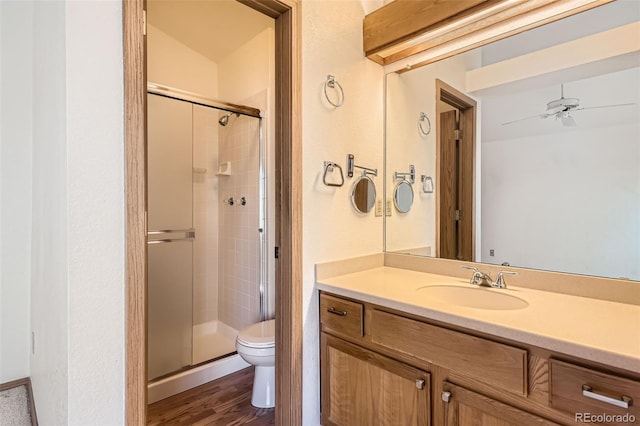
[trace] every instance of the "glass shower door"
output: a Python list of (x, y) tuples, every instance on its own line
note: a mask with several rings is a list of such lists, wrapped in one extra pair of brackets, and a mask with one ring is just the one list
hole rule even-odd
[(192, 104), (156, 95), (148, 94), (148, 144), (147, 149), (148, 179), (148, 376), (149, 380), (165, 375), (191, 365), (192, 355), (192, 322), (193, 240), (195, 236), (192, 207)]

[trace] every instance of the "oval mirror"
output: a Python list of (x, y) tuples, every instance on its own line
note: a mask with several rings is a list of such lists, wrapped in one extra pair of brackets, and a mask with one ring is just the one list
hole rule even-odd
[(374, 182), (367, 176), (363, 175), (357, 179), (352, 188), (351, 199), (353, 205), (356, 210), (361, 213), (367, 213), (374, 207), (376, 196), (376, 191)]
[(394, 192), (394, 203), (397, 210), (401, 213), (407, 213), (410, 209), (412, 205), (414, 196), (412, 185), (406, 180), (401, 180), (396, 186)]

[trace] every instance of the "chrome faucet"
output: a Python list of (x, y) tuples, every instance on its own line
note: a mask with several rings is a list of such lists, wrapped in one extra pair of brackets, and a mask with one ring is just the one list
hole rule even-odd
[(470, 279), (470, 284), (483, 287), (493, 287), (493, 281), (489, 274), (479, 271), (479, 269), (473, 266), (461, 265), (462, 268), (472, 270), (473, 273)]
[(505, 281), (504, 275), (518, 275), (518, 273), (517, 272), (509, 271), (500, 271), (497, 276), (495, 284), (493, 286), (497, 288), (507, 288), (506, 279)]
[(489, 274), (481, 271), (477, 268), (473, 266), (461, 265), (462, 268), (468, 269), (473, 271), (473, 274), (470, 279), (470, 284), (483, 287), (488, 287), (499, 288), (503, 289), (508, 287), (504, 275), (517, 275), (517, 272), (507, 271), (499, 271), (495, 283), (492, 279)]

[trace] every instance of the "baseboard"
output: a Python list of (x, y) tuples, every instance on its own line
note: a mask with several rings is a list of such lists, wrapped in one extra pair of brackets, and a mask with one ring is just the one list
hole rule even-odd
[(250, 366), (240, 356), (236, 354), (176, 374), (154, 382), (148, 385), (148, 403), (150, 404), (193, 388), (240, 370)]

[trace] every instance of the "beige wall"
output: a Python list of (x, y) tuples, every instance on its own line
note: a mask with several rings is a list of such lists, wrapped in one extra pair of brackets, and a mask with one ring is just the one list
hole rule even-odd
[[(386, 247), (387, 251), (404, 251), (421, 247), (430, 247), (432, 256), (434, 253), (436, 232), (435, 228), (436, 194), (423, 193), (420, 178), (422, 174), (434, 177), (435, 188), (439, 184), (436, 171), (436, 93), (435, 80), (439, 79), (460, 91), (465, 92), (466, 71), (480, 66), (480, 51), (471, 51), (403, 74), (391, 73), (386, 76), (387, 90), (387, 124), (386, 133), (387, 169), (386, 178), (389, 198), (393, 198), (393, 190), (398, 180), (393, 180), (393, 171), (407, 172), (410, 164), (414, 164), (416, 168), (416, 182), (413, 186), (414, 192), (414, 202), (409, 212), (401, 214), (394, 208), (391, 217), (387, 217)], [(419, 134), (417, 124), (421, 112), (426, 113), (431, 122), (431, 134), (424, 136)]]
[[(362, 21), (366, 13), (381, 2), (340, 1), (315, 1), (303, 2), (302, 13), (303, 44), (303, 231), (303, 317), (304, 321), (303, 396), (303, 425), (319, 425), (318, 298), (315, 286), (314, 263), (382, 252), (382, 217), (374, 217), (373, 211), (365, 215), (356, 213), (351, 205), (350, 190), (354, 179), (346, 178), (345, 185), (339, 188), (328, 187), (322, 184), (323, 161), (334, 161), (345, 167), (347, 153), (354, 153), (357, 164), (378, 169), (379, 175), (373, 179), (378, 189), (378, 194), (382, 194), (383, 112), (383, 68), (364, 57), (362, 49)], [(345, 101), (341, 108), (331, 107), (324, 98), (323, 86), (328, 74), (333, 74), (344, 89)]]
[[(202, 96), (214, 99), (218, 99), (218, 75), (217, 64), (185, 45), (176, 40), (152, 25), (148, 23), (147, 48), (147, 76), (149, 82), (171, 87), (198, 94)], [(150, 20), (154, 17), (150, 16)]]

